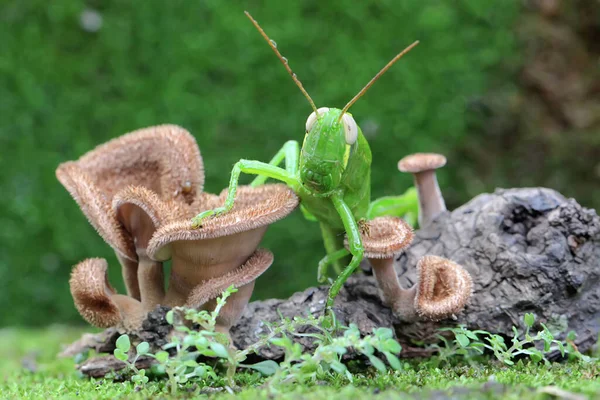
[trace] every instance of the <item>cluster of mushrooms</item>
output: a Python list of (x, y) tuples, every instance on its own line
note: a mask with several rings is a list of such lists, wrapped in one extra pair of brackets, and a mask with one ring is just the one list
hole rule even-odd
[[(394, 261), (413, 241), (413, 230), (403, 219), (395, 217), (377, 217), (367, 222), (363, 227), (362, 238), (364, 249), (364, 256), (370, 263), (384, 302), (401, 321), (410, 322), (421, 319), (438, 320), (454, 316), (464, 308), (472, 293), (472, 280), (470, 274), (461, 266), (445, 258), (429, 255), (422, 257), (417, 264), (418, 282), (408, 290), (401, 287), (394, 266)], [(447, 159), (442, 155), (431, 153), (417, 153), (403, 158), (398, 164), (399, 171), (413, 173), (419, 201), (419, 212), (418, 219), (420, 227), (425, 227), (447, 209), (438, 185), (435, 170), (445, 165)]]
[[(118, 294), (107, 280), (107, 260), (92, 257), (76, 265), (71, 274), (70, 287), (75, 306), (84, 319), (94, 326), (103, 328), (114, 327), (121, 332), (134, 332), (141, 329), (147, 314), (159, 305), (212, 310), (216, 305), (216, 298), (232, 284), (238, 289), (228, 300), (217, 320), (217, 330), (227, 334), (240, 317), (251, 296), (255, 281), (273, 262), (272, 252), (258, 247), (269, 225), (287, 216), (298, 206), (298, 197), (284, 184), (268, 184), (257, 187), (241, 186), (237, 192), (235, 206), (229, 213), (206, 220), (201, 229), (194, 229), (190, 219), (202, 211), (222, 206), (227, 194), (226, 189), (219, 195), (203, 192), (203, 163), (197, 143), (190, 133), (175, 125), (162, 125), (132, 132), (99, 146), (75, 161), (66, 162), (57, 167), (56, 176), (77, 203), (91, 224), (115, 252), (121, 266), (127, 294)], [(433, 256), (425, 256), (418, 262), (419, 282), (412, 289), (401, 289), (394, 268), (394, 258), (408, 246), (412, 239), (412, 229), (399, 217), (379, 217), (367, 222), (362, 229), (365, 257), (370, 260), (384, 300), (399, 318), (409, 321), (419, 318), (441, 319), (461, 311), (471, 293), (471, 278), (464, 269), (451, 261)], [(423, 213), (419, 218), (421, 226), (446, 208), (430, 199), (439, 192), (435, 176), (409, 160), (399, 169), (414, 172)], [(171, 270), (167, 286), (162, 263), (171, 259)]]
[[(239, 187), (235, 206), (230, 213), (206, 221), (202, 229), (193, 229), (190, 221), (198, 212), (220, 206), (226, 198), (226, 192), (216, 195), (203, 192), (204, 175), (202, 159), (196, 141), (190, 133), (178, 126), (164, 125), (135, 131), (101, 145), (78, 160), (61, 164), (56, 171), (57, 177), (76, 201), (89, 221), (102, 237), (114, 250), (121, 265), (127, 295), (117, 294), (107, 279), (107, 261), (99, 258), (87, 259), (74, 267), (70, 281), (70, 287), (76, 308), (86, 321), (100, 328), (115, 327), (120, 331), (131, 332), (140, 329), (147, 314), (159, 305), (187, 307), (197, 309), (214, 309), (216, 297), (232, 284), (239, 290), (228, 299), (217, 320), (217, 329), (225, 334), (240, 316), (252, 293), (255, 280), (274, 262), (272, 253), (258, 246), (269, 225), (291, 213), (298, 206), (298, 197), (283, 184), (264, 185), (258, 188)], [(163, 265), (166, 260), (171, 260), (171, 272), (166, 288)]]

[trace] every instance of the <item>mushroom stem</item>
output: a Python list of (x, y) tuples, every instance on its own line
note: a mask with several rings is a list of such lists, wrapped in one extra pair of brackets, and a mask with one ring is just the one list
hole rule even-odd
[(409, 289), (403, 289), (400, 285), (397, 275), (394, 268), (394, 257), (381, 259), (373, 258), (369, 259), (372, 266), (374, 275), (382, 294), (384, 304), (390, 307), (395, 315), (400, 319), (408, 322), (416, 320), (418, 317), (415, 305), (416, 285)]
[(129, 259), (123, 256), (116, 252), (118, 260), (122, 267), (122, 274), (126, 289), (128, 295), (133, 298), (137, 300), (141, 299), (140, 293), (140, 289), (138, 279), (138, 262)]
[(117, 330), (123, 330), (126, 332), (130, 332), (138, 330), (142, 327), (143, 322), (147, 316), (147, 312), (141, 304), (140, 306), (140, 302), (126, 295), (114, 294), (110, 298), (115, 304), (119, 310), (121, 316), (121, 320), (117, 326)]
[(427, 170), (422, 172), (414, 173), (414, 181), (418, 192), (419, 204), (420, 205), (418, 219), (420, 227), (428, 226), (439, 214), (447, 210), (441, 191), (439, 187), (436, 175), (435, 170)]
[(139, 284), (139, 289), (144, 310), (148, 311), (152, 311), (155, 307), (163, 302), (165, 295), (165, 282), (162, 262), (150, 260), (145, 254), (140, 256), (137, 272), (137, 277)]

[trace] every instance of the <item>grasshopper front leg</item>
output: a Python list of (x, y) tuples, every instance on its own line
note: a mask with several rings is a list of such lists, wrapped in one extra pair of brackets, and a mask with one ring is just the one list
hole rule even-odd
[(230, 211), (233, 207), (236, 193), (239, 182), (239, 177), (242, 172), (249, 174), (263, 175), (267, 177), (279, 180), (284, 182), (296, 192), (298, 191), (301, 185), (297, 177), (285, 170), (279, 167), (258, 161), (242, 159), (235, 164), (231, 174), (227, 197), (223, 206), (202, 212), (192, 219), (192, 223), (193, 227), (197, 228), (201, 226), (204, 219), (212, 216), (216, 216)]
[[(299, 142), (292, 140), (286, 142), (283, 146), (275, 155), (269, 163), (270, 165), (277, 166), (285, 159), (285, 170), (292, 175), (296, 176), (298, 171), (300, 150)], [(269, 177), (265, 175), (259, 175), (251, 182), (250, 186), (255, 187), (263, 184)]]
[(363, 257), (364, 250), (358, 225), (348, 205), (344, 202), (342, 194), (334, 194), (331, 198), (334, 205), (343, 223), (347, 235), (350, 254), (352, 254), (352, 258), (349, 264), (339, 275), (331, 286), (329, 292), (325, 310), (326, 315), (326, 319), (329, 319), (328, 323), (331, 327), (334, 320), (333, 309), (334, 301), (344, 283), (351, 275), (359, 265)]

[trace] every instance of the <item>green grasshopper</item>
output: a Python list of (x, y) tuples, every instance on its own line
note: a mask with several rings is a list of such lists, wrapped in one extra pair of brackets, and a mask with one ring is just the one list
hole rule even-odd
[[(244, 12), (275, 53), (309, 102), (313, 110), (306, 122), (306, 133), (302, 147), (294, 140), (288, 141), (269, 163), (251, 160), (241, 159), (234, 166), (231, 174), (228, 195), (223, 206), (200, 213), (191, 221), (195, 227), (200, 227), (205, 218), (222, 214), (232, 209), (241, 172), (258, 175), (250, 186), (262, 185), (269, 177), (284, 182), (300, 197), (302, 211), (307, 219), (319, 221), (327, 254), (319, 263), (318, 279), (321, 283), (325, 279), (327, 266), (351, 255), (350, 263), (340, 272), (330, 288), (325, 311), (333, 320), (332, 305), (343, 284), (358, 266), (363, 257), (363, 248), (360, 231), (360, 222), (381, 215), (402, 215), (408, 213), (416, 215), (416, 191), (412, 189), (402, 196), (385, 197), (370, 203), (370, 170), (372, 158), (370, 147), (361, 130), (348, 110), (371, 86), (381, 76), (399, 59), (416, 45), (418, 40), (398, 54), (342, 109), (322, 107), (317, 107), (276, 46), (250, 14)], [(346, 232), (349, 251), (345, 249), (341, 240)], [(285, 169), (277, 166), (285, 160)]]

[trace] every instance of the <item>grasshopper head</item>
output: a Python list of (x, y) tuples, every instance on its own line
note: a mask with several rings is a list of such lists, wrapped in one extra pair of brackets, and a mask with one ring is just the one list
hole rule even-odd
[(316, 193), (325, 195), (340, 187), (342, 175), (347, 166), (352, 146), (356, 143), (358, 135), (358, 127), (351, 114), (345, 113), (340, 117), (342, 110), (333, 108), (322, 107), (308, 117), (306, 124), (306, 134), (300, 155), (300, 176), (304, 186)]

